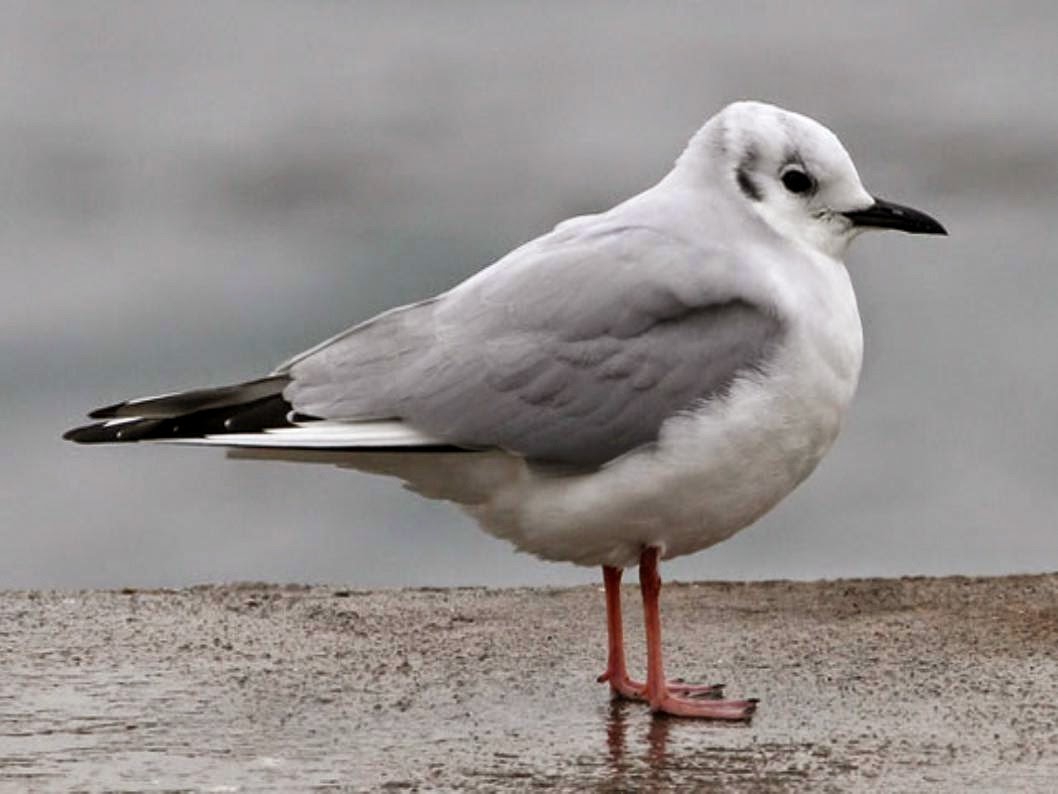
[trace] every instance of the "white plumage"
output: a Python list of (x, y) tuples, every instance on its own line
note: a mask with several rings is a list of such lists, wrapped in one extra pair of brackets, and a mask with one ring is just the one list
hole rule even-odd
[[(266, 377), (248, 383), (129, 401), (92, 414), (107, 421), (66, 434), (79, 442), (148, 440), (229, 447), (233, 456), (330, 463), (396, 476), (425, 497), (454, 501), (494, 534), (543, 559), (604, 566), (611, 656), (604, 677), (620, 695), (647, 699), (656, 712), (746, 720), (756, 707), (749, 701), (702, 702), (682, 697), (694, 688), (670, 686), (661, 669), (657, 560), (695, 552), (723, 540), (758, 519), (808, 476), (834, 442), (855, 390), (862, 360), (862, 334), (856, 299), (842, 259), (851, 240), (866, 227), (894, 228), (916, 233), (944, 234), (940, 224), (920, 212), (874, 198), (864, 189), (848, 154), (833, 133), (811, 119), (760, 103), (741, 102), (723, 109), (694, 136), (673, 170), (656, 185), (603, 213), (568, 220), (440, 296), (384, 313), (295, 357)], [(619, 609), (620, 568), (640, 562), (650, 658), (646, 685), (631, 682), (624, 668)]]

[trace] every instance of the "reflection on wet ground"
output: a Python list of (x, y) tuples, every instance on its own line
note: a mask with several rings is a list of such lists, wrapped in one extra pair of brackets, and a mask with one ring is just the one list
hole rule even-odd
[[(669, 586), (664, 597), (670, 666), (690, 679), (727, 681), (731, 690), (761, 696), (760, 708), (749, 726), (652, 717), (644, 703), (610, 701), (606, 685), (593, 682), (606, 654), (602, 598), (597, 588), (375, 592), (253, 585), (170, 591), (0, 593), (0, 787), (255, 791), (391, 789), (517, 791), (539, 786), (561, 791), (820, 791), (987, 790), (1048, 791), (1058, 772), (1057, 576), (979, 580), (869, 580), (822, 583), (702, 584)], [(642, 659), (639, 618), (627, 616), (629, 663)]]
[[(610, 762), (610, 782), (617, 787), (624, 783), (623, 779), (645, 764), (648, 773), (645, 779), (638, 782), (661, 782), (657, 779), (670, 770), (670, 761), (668, 753), (668, 739), (675, 720), (663, 717), (651, 719), (644, 741), (633, 742), (633, 746), (645, 743), (645, 751), (635, 752), (628, 758), (628, 711), (633, 704), (614, 698), (611, 702), (606, 729), (608, 757)], [(644, 707), (640, 704), (634, 704), (640, 713)]]
[[(811, 746), (777, 745), (754, 747), (709, 747), (709, 741), (719, 732), (752, 731), (752, 726), (715, 723), (703, 723), (662, 716), (643, 719), (643, 705), (614, 699), (610, 705), (606, 727), (608, 774), (598, 781), (603, 790), (663, 790), (692, 784), (697, 791), (729, 791), (734, 783), (753, 784), (756, 790), (782, 789), (810, 778), (808, 771), (788, 762), (795, 755), (811, 754)], [(769, 755), (787, 759), (786, 765), (769, 760)]]

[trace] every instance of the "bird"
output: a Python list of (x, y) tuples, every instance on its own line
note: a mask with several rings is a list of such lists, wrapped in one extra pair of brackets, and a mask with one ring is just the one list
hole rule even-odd
[[(655, 715), (749, 722), (758, 707), (754, 698), (725, 699), (721, 685), (667, 679), (662, 652), (659, 563), (718, 544), (766, 514), (813, 471), (838, 435), (857, 386), (863, 355), (862, 325), (844, 256), (852, 240), (866, 230), (887, 229), (930, 235), (948, 234), (931, 215), (869, 194), (843, 144), (826, 126), (806, 116), (760, 101), (730, 103), (703, 124), (661, 181), (606, 211), (567, 219), (440, 295), (381, 313), (328, 339), (251, 381), (122, 401), (89, 413), (94, 423), (66, 431), (64, 438), (85, 444), (146, 441), (225, 447), (230, 457), (326, 463), (398, 478), (419, 495), (458, 504), (488, 532), (541, 559), (602, 568), (607, 622), (607, 662), (601, 676), (614, 697), (645, 702)], [(643, 680), (632, 679), (625, 659), (620, 585), (624, 569), (637, 566), (645, 620), (646, 672)]]

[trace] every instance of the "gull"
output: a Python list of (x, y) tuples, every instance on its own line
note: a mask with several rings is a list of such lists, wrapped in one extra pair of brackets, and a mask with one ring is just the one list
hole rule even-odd
[[(455, 502), (491, 533), (542, 559), (603, 567), (609, 656), (601, 680), (615, 696), (647, 702), (654, 714), (749, 721), (758, 701), (723, 699), (721, 686), (666, 679), (662, 656), (659, 562), (710, 547), (757, 521), (808, 476), (834, 442), (856, 388), (862, 360), (862, 331), (857, 303), (843, 257), (851, 241), (866, 229), (894, 229), (917, 234), (947, 234), (938, 222), (924, 213), (868, 194), (846, 149), (829, 129), (807, 117), (758, 101), (732, 103), (703, 124), (662, 181), (605, 212), (571, 218), (442, 294), (377, 315), (288, 360), (265, 377), (237, 384), (130, 400), (93, 411), (98, 422), (66, 432), (65, 438), (82, 443), (153, 441), (227, 447), (231, 457), (330, 463), (399, 478), (425, 497)], [(624, 654), (620, 586), (623, 569), (639, 564), (648, 662), (644, 682), (630, 678)]]

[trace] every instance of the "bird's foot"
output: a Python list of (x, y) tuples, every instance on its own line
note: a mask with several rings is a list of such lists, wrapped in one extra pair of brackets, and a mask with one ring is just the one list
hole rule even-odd
[(730, 700), (709, 699), (694, 695), (686, 696), (677, 689), (667, 687), (656, 703), (651, 701), (651, 708), (654, 713), (680, 717), (732, 721), (750, 722), (757, 706), (757, 699)]
[[(614, 674), (608, 671), (598, 677), (597, 682), (609, 682), (612, 693), (617, 697), (630, 700), (647, 701), (646, 684), (632, 679), (623, 673)], [(717, 700), (723, 697), (723, 684), (698, 685), (685, 683), (682, 679), (675, 679), (667, 682), (667, 690), (670, 694), (694, 700), (707, 699)]]
[(667, 681), (667, 689), (671, 694), (696, 699), (706, 699), (719, 700), (723, 698), (724, 683), (703, 685), (686, 683), (681, 677)]
[(608, 682), (612, 693), (614, 697), (630, 700), (646, 700), (646, 687), (644, 683), (636, 681), (628, 677), (626, 673), (614, 672), (608, 670), (596, 678), (598, 683)]

